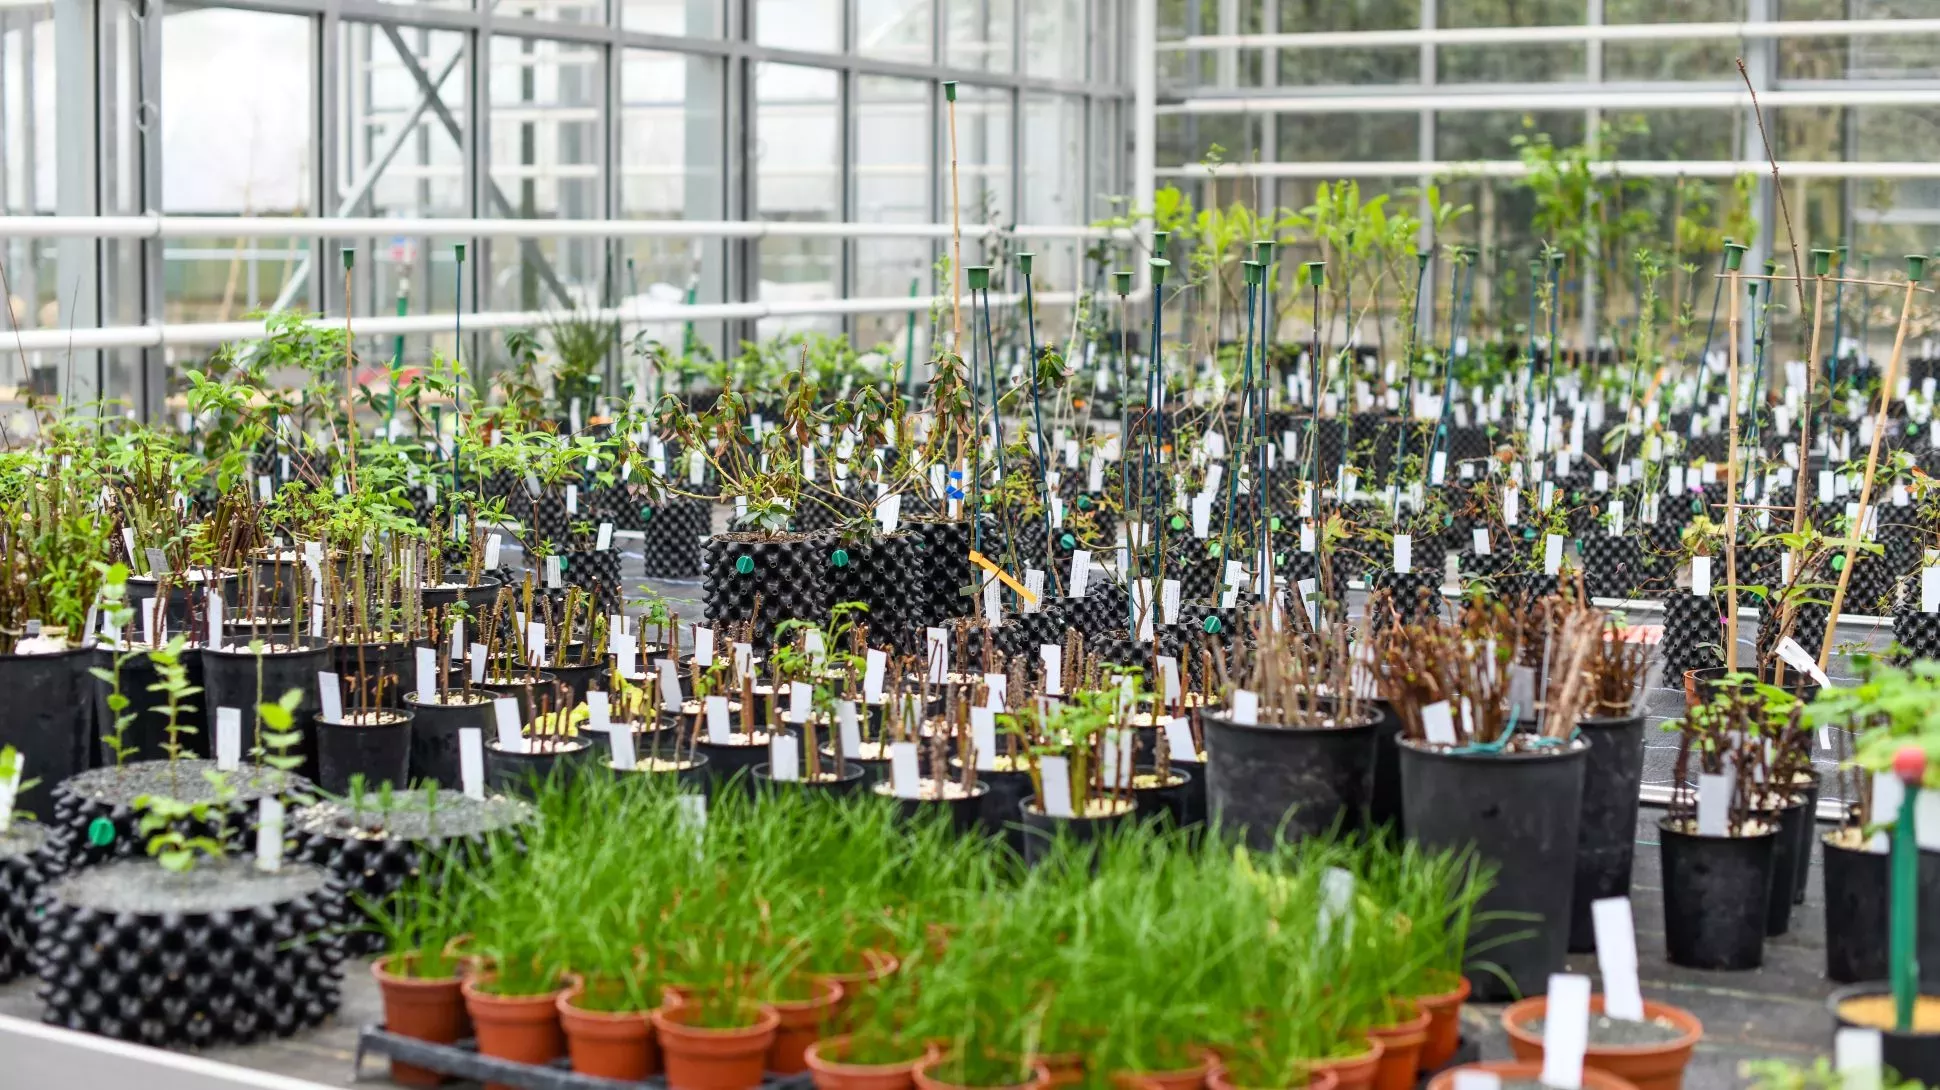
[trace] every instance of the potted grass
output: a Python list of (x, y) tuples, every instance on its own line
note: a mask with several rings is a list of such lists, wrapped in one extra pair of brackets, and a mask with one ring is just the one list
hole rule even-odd
[(1614, 625), (1589, 646), (1581, 667), (1587, 690), (1578, 727), (1591, 744), (1586, 762), (1568, 949), (1579, 953), (1595, 948), (1590, 906), (1595, 900), (1628, 895), (1631, 879), (1642, 768), (1644, 716), (1640, 706), (1649, 660), (1649, 644), (1628, 637), (1627, 630)]
[(888, 974), (865, 991), (845, 997), (842, 1033), (824, 1037), (805, 1050), (804, 1059), (817, 1090), (913, 1090), (915, 1067), (934, 1056), (934, 1051), (925, 1039), (922, 1024), (910, 1013), (917, 1008), (920, 962), (912, 962), (910, 972)]
[(635, 1082), (660, 1072), (660, 1060), (651, 1013), (679, 1000), (669, 998), (663, 989), (657, 965), (624, 931), (593, 929), (574, 941), (573, 963), (584, 981), (558, 994), (555, 1003), (566, 1039), (572, 1070), (579, 1074)]
[(1251, 664), (1243, 671), (1244, 695), (1237, 691), (1225, 710), (1201, 712), (1205, 741), (1208, 815), (1243, 832), (1248, 843), (1257, 849), (1269, 846), (1276, 837), (1313, 835), (1338, 826), (1352, 831), (1367, 822), (1375, 757), (1375, 716), (1366, 704), (1367, 681), (1356, 679), (1357, 662), (1346, 623), (1325, 621), (1319, 631), (1295, 635), (1291, 625), (1268, 624), (1262, 614)]
[(1369, 898), (1409, 922), (1399, 938), (1402, 947), (1391, 960), (1409, 970), (1405, 979), (1395, 985), (1394, 994), (1411, 999), (1427, 1020), (1418, 1060), (1421, 1071), (1433, 1071), (1447, 1064), (1460, 1045), (1461, 1009), (1472, 988), (1463, 973), (1468, 935), (1477, 903), (1493, 881), (1493, 870), (1468, 849), (1438, 853), (1427, 851), (1411, 840), (1403, 840), (1391, 850), (1369, 852), (1358, 873)]
[[(384, 1009), (384, 1028), (389, 1032), (437, 1044), (455, 1044), (464, 1025), (464, 1001), (460, 990), (465, 965), (446, 951), (459, 920), (465, 918), (460, 901), (465, 884), (449, 880), (448, 863), (408, 881), (396, 894), (380, 903), (361, 903), (383, 936), (384, 954), (371, 963), (371, 971), (379, 987)], [(391, 1080), (405, 1086), (437, 1086), (444, 1080), (440, 1073), (395, 1060), (391, 1064)]]
[[(471, 881), (471, 893), (466, 899), (471, 911), (470, 952), (481, 960), (480, 968), (465, 976), (460, 987), (466, 1012), (474, 1027), (479, 1054), (525, 1064), (546, 1064), (566, 1052), (556, 999), (568, 985), (561, 957), (561, 941), (551, 917), (554, 908), (544, 883), (493, 881), (494, 871), (487, 870)], [(513, 853), (494, 853), (494, 860)]]

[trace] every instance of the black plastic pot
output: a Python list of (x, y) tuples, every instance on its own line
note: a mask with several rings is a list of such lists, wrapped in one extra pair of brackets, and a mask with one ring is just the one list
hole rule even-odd
[(743, 780), (748, 780), (754, 766), (765, 763), (769, 750), (767, 734), (758, 732), (754, 735), (735, 735), (744, 738), (760, 738), (747, 744), (716, 744), (708, 741), (704, 730), (694, 749), (708, 757), (709, 772), (717, 787), (738, 776)]
[(1708, 837), (1679, 831), (1668, 818), (1659, 820), (1667, 955), (1671, 964), (1700, 969), (1743, 970), (1759, 968), (1762, 962), (1778, 832), (1769, 828), (1761, 834), (1735, 837)]
[[(1474, 754), (1437, 751), (1402, 738), (1399, 743), (1405, 822), (1412, 840), (1429, 850), (1459, 850), (1471, 846), (1498, 870), (1495, 885), (1478, 903), (1469, 943), (1477, 964), (1469, 976), (1477, 1002), (1496, 1002), (1545, 992), (1550, 974), (1561, 969), (1566, 953), (1584, 775), (1589, 746), (1583, 742), (1534, 753)], [(1507, 981), (1480, 966), (1490, 963), (1500, 968)]]
[[(1900, 1078), (1930, 1086), (1940, 1085), (1940, 1033), (1926, 1032), (1901, 1033), (1891, 1028), (1864, 1026), (1879, 1031), (1881, 1039), (1881, 1059), (1884, 1066), (1896, 1072)], [(1840, 1006), (1851, 1000), (1885, 996), (1890, 1003), (1892, 992), (1890, 983), (1883, 981), (1868, 981), (1836, 990), (1828, 997), (1827, 1004), (1838, 1028), (1860, 1026), (1841, 1014)], [(1923, 979), (1919, 992), (1929, 997), (1940, 993), (1940, 986), (1929, 976)]]
[[(758, 795), (764, 791), (803, 791), (841, 797), (854, 794), (862, 788), (866, 771), (859, 762), (851, 761), (844, 762), (840, 777), (827, 780), (812, 780), (778, 781), (772, 778), (769, 761), (752, 766), (751, 777)], [(832, 773), (837, 770), (831, 766), (823, 771)]]
[[(980, 825), (990, 835), (1004, 838), (1021, 857), (1024, 850), (1023, 827), (1019, 818), (1019, 808), (1025, 799), (1032, 797), (1034, 789), (1030, 772), (1021, 770), (978, 771), (977, 781), (986, 788), (980, 818)], [(953, 759), (951, 765), (953, 772), (960, 768), (960, 761)], [(887, 780), (889, 774), (886, 762), (881, 775)]]
[(445, 608), (462, 600), (468, 603), (483, 602), (496, 590), (499, 584), (491, 576), (481, 576), (481, 582), (474, 587), (452, 583), (423, 588), (420, 593), (421, 604), (427, 610)]
[(1792, 916), (1793, 896), (1798, 880), (1798, 871), (1809, 863), (1809, 856), (1802, 859), (1798, 853), (1803, 831), (1812, 823), (1804, 795), (1796, 795), (1789, 805), (1775, 811), (1759, 811), (1760, 819), (1777, 825), (1778, 838), (1773, 851), (1773, 878), (1770, 891), (1766, 925), (1766, 937), (1775, 937), (1788, 933)]
[[(131, 717), (120, 738), (128, 762), (165, 759), (167, 738), (166, 697), (149, 689), (160, 677), (145, 647), (130, 654), (96, 647), (90, 667), (116, 672), (115, 659), (125, 657), (119, 668), (119, 692), (130, 701), (122, 714)], [(92, 767), (103, 767), (117, 763), (110, 741), (116, 717), (106, 703), (116, 687), (91, 675), (85, 681), (94, 691), (98, 757)], [(200, 757), (209, 757), (211, 732), (197, 728), (194, 734), (179, 734), (178, 741), (186, 752)], [(187, 682), (194, 687), (204, 688), (201, 649), (194, 649), (181, 656)]]
[(1371, 713), (1351, 725), (1331, 729), (1239, 724), (1208, 709), (1201, 716), (1207, 754), (1207, 804), (1210, 820), (1228, 828), (1241, 830), (1248, 845), (1267, 851), (1282, 834), (1289, 840), (1322, 834), (1332, 829), (1358, 830), (1366, 824), (1375, 756), (1374, 733), (1377, 720)]
[(64, 871), (64, 865), (50, 844), (50, 831), (47, 827), (26, 819), (15, 819), (8, 830), (0, 833), (0, 984), (9, 981), (30, 969), (35, 922), (32, 906), (41, 888)]
[[(672, 776), (684, 794), (697, 794), (705, 797), (711, 796), (713, 784), (708, 771), (708, 760), (705, 755), (696, 753), (679, 759), (686, 767), (657, 769), (642, 766), (631, 770), (613, 769), (610, 760), (603, 760), (603, 764), (617, 781), (624, 783), (644, 783), (662, 776)], [(669, 755), (663, 759), (674, 761), (673, 756)]]
[[(1148, 787), (1138, 787), (1135, 780), (1133, 794), (1136, 812), (1141, 820), (1155, 818), (1175, 829), (1203, 824), (1205, 817), (1205, 797), (1202, 779), (1199, 774), (1203, 769), (1202, 765), (1174, 762), (1169, 765), (1169, 782)], [(1137, 776), (1157, 776), (1157, 766), (1141, 766), (1136, 769)]]
[(528, 746), (542, 744), (544, 748), (534, 752), (513, 752), (501, 748), (496, 738), (487, 738), (484, 745), (484, 760), (487, 784), (490, 788), (523, 797), (533, 797), (541, 786), (555, 777), (570, 777), (587, 758), (592, 748), (592, 741), (584, 736), (570, 736), (537, 743), (528, 738)]
[[(416, 690), (406, 690), (401, 705), (413, 716), (410, 734), (409, 775), (413, 781), (432, 780), (444, 789), (456, 790), (462, 787), (459, 732), (467, 726), (481, 730), (481, 740), (492, 737), (495, 730), (495, 716), (489, 698), (470, 704), (425, 704), (418, 701)], [(455, 695), (455, 690), (439, 694), (446, 697)]]
[(366, 789), (375, 790), (384, 782), (401, 789), (409, 786), (409, 764), (413, 719), (411, 712), (394, 709), (383, 709), (367, 715), (381, 721), (368, 723), (326, 720), (321, 714), (313, 717), (319, 756), (319, 787), (328, 794), (341, 795), (348, 791), (353, 777), (361, 776)]
[(84, 646), (53, 654), (0, 655), (0, 728), (0, 747), (13, 746), (24, 761), (23, 780), (39, 780), (35, 786), (20, 791), (15, 802), (20, 809), (43, 815), (48, 813), (52, 790), (60, 782), (88, 768), (92, 701), (89, 696), (87, 669), (93, 664), (93, 652)]
[(1369, 708), (1379, 717), (1375, 726), (1375, 754), (1368, 809), (1368, 819), (1371, 825), (1389, 825), (1397, 835), (1405, 833), (1401, 792), (1400, 761), (1397, 744), (1402, 725), (1400, 718), (1386, 700), (1375, 699), (1368, 702)]
[[(1888, 975), (1890, 863), (1889, 855), (1843, 846), (1838, 831), (1821, 837), (1825, 918), (1826, 976), (1837, 983), (1853, 983), (1882, 979)], [(1919, 853), (1918, 896), (1922, 906), (1940, 905), (1940, 851), (1924, 850)], [(1940, 965), (1940, 925), (1920, 927), (1917, 950), (1919, 963), (1930, 972)]]
[[(291, 720), (306, 725), (319, 710), (318, 673), (333, 669), (332, 647), (322, 641), (308, 640), (289, 650), (264, 650), (259, 656), (245, 644), (230, 643), (219, 649), (205, 647), (202, 652), (206, 713), (206, 731), (214, 737), (216, 710), (221, 707), (240, 708), (245, 752), (259, 732), (258, 704), (275, 701), (292, 688), (303, 694)], [(306, 730), (298, 748), (304, 761), (300, 773), (313, 780), (318, 772), (315, 732)]]
[[(192, 614), (198, 620), (206, 615), (205, 595), (211, 583), (218, 588), (226, 607), (242, 608), (246, 605), (238, 599), (239, 573), (231, 571), (217, 575), (212, 581), (199, 578), (192, 582), (184, 582), (180, 575), (173, 577), (163, 614), (170, 633), (181, 633), (189, 626)], [(151, 577), (131, 575), (126, 582), (126, 604), (134, 610), (138, 636), (142, 608), (141, 603), (155, 597), (159, 582)]]
[(1570, 952), (1588, 952), (1596, 948), (1590, 905), (1597, 899), (1629, 895), (1641, 781), (1644, 716), (1584, 719), (1579, 724), (1591, 747), (1585, 765), (1581, 823), (1576, 859), (1569, 946)]
[(594, 689), (604, 689), (601, 679), (609, 668), (604, 663), (589, 663), (582, 665), (553, 665), (546, 671), (567, 689), (569, 706), (576, 706), (585, 701), (587, 693)]
[(988, 782), (979, 781), (965, 797), (939, 800), (896, 798), (891, 794), (889, 782), (886, 778), (870, 786), (869, 790), (881, 796), (893, 798), (904, 821), (945, 820), (957, 833), (966, 835), (979, 831), (985, 795), (989, 792)]
[(1793, 893), (1793, 905), (1804, 904), (1811, 868), (1812, 846), (1816, 839), (1818, 807), (1821, 792), (1822, 776), (1817, 770), (1809, 772), (1805, 781), (1797, 785), (1806, 798), (1805, 820), (1800, 823), (1795, 887)]
[(1019, 807), (1022, 828), (1023, 858), (1027, 866), (1035, 866), (1051, 854), (1053, 845), (1060, 837), (1076, 843), (1090, 843), (1112, 830), (1137, 822), (1137, 809), (1129, 806), (1121, 812), (1099, 817), (1055, 817), (1042, 812), (1033, 796), (1024, 800)]
[(561, 707), (563, 690), (551, 673), (541, 672), (534, 675), (510, 679), (490, 680), (476, 684), (474, 688), (484, 691), (494, 697), (510, 696), (516, 700), (521, 724), (532, 722), (537, 719), (542, 701), (548, 711), (556, 711)]

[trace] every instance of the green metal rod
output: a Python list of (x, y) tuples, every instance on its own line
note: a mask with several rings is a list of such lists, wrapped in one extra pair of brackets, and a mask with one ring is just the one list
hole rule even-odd
[(1896, 1032), (1911, 1033), (1920, 979), (1917, 950), (1919, 850), (1916, 838), (1916, 808), (1925, 766), (1924, 752), (1910, 745), (1895, 756), (1894, 769), (1904, 783), (1904, 792), (1893, 833), (1890, 938), (1890, 956)]

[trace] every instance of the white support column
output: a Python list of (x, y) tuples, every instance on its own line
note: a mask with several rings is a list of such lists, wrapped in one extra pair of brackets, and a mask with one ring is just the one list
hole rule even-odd
[[(1154, 206), (1156, 188), (1157, 0), (1134, 0), (1132, 33), (1134, 74), (1134, 154), (1133, 175), (1135, 208), (1148, 213)], [(1142, 260), (1137, 263), (1140, 284), (1149, 288), (1148, 267)]]
[[(99, 90), (98, 59), (99, 26), (95, 4), (61, 3), (54, 7), (56, 80), (62, 91), (56, 98), (56, 212), (63, 216), (93, 216), (101, 214), (98, 147)], [(100, 242), (92, 237), (61, 238), (57, 244), (55, 297), (59, 301), (58, 320), (62, 328), (89, 329), (101, 325)], [(65, 354), (64, 371), (76, 371), (89, 376), (90, 387), (100, 358), (99, 350), (81, 350)]]

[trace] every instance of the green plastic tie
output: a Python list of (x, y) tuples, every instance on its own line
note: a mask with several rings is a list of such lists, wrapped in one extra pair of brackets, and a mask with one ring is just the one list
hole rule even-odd
[(744, 554), (735, 561), (735, 567), (738, 573), (745, 575), (750, 574), (754, 571), (755, 565), (753, 558)]

